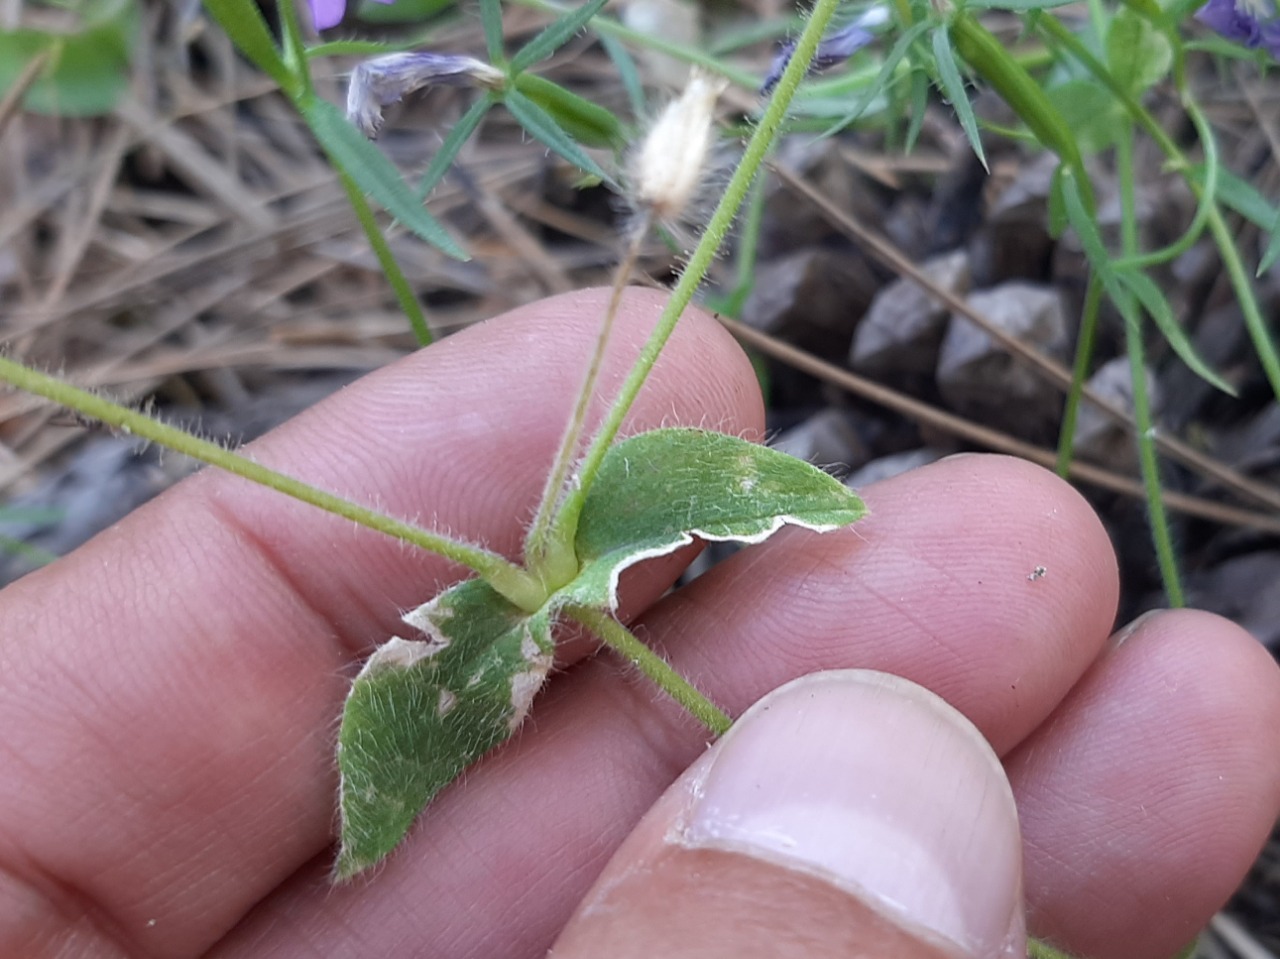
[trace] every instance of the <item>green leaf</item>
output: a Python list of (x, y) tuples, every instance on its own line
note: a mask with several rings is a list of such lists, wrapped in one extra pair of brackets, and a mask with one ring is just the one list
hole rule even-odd
[[(1216, 197), (1224, 204), (1264, 231), (1270, 232), (1277, 224), (1278, 211), (1276, 206), (1271, 203), (1251, 184), (1223, 167), (1219, 167)], [(1202, 187), (1206, 182), (1206, 169), (1204, 165), (1198, 164), (1187, 169), (1187, 176)]]
[(607, 0), (589, 0), (581, 6), (557, 18), (518, 51), (511, 61), (511, 73), (515, 74), (550, 56), (560, 47), (585, 27), (589, 20), (601, 10)]
[(885, 92), (897, 69), (899, 63), (911, 47), (931, 25), (927, 21), (916, 23), (901, 34), (885, 58), (881, 67), (870, 87), (864, 92), (852, 110), (848, 112), (830, 132), (838, 128), (842, 128), (860, 117), (876, 97)]
[(611, 35), (604, 33), (596, 33), (597, 39), (614, 64), (627, 95), (634, 118), (644, 115), (647, 107), (643, 86), (636, 63), (624, 45)]
[(1190, 369), (1207, 382), (1230, 395), (1236, 392), (1202, 360), (1177, 322), (1167, 301), (1157, 285), (1144, 274), (1135, 270), (1117, 271), (1111, 267), (1111, 260), (1096, 224), (1086, 213), (1075, 178), (1065, 174), (1061, 179), (1061, 194), (1068, 219), (1080, 238), (1085, 254), (1109, 296), (1128, 322), (1137, 322), (1140, 316), (1131, 308), (1134, 298), (1152, 318), (1173, 349)]
[(415, 234), (455, 258), (465, 260), (468, 256), (449, 235), (441, 224), (424, 209), (421, 202), (388, 158), (356, 129), (334, 105), (313, 95), (301, 97), (298, 104), (299, 111), (333, 163), (345, 171), (360, 188)]
[(372, 2), (374, 0), (365, 0), (358, 6), (357, 17), (364, 22), (374, 24), (396, 24), (421, 23), (456, 5), (456, 0), (397, 0), (391, 3)]
[(336, 877), (344, 880), (379, 862), (401, 841), (422, 809), (465, 768), (511, 736), (523, 720), (552, 663), (553, 647), (547, 614), (527, 616), (478, 579), (456, 586), (404, 617), (406, 622), (424, 631), (427, 640), (391, 639), (372, 655), (353, 684), (344, 708), (338, 739), (341, 829)]
[(505, 63), (504, 33), (502, 17), (501, 0), (480, 0), (480, 9), (482, 25), (489, 57), (492, 64), (497, 65)]
[(425, 199), (444, 177), (462, 147), (476, 129), (496, 101), (489, 95), (485, 95), (475, 101), (467, 111), (456, 123), (432, 159), (419, 184), (418, 197)]
[(1134, 295), (1154, 321), (1164, 337), (1180, 358), (1196, 375), (1226, 394), (1234, 397), (1238, 395), (1236, 390), (1210, 367), (1199, 355), (1174, 315), (1172, 308), (1160, 287), (1145, 274), (1132, 270), (1118, 272), (1117, 278)]
[(970, 102), (957, 64), (949, 35), (945, 29), (935, 29), (932, 38), (932, 45), (942, 91), (950, 101), (960, 123), (975, 153), (986, 169), (987, 163), (979, 133), (977, 121)]
[(274, 80), (285, 91), (292, 94), (300, 91), (301, 87), (298, 80), (289, 70), (256, 3), (247, 3), (242, 0), (204, 0), (205, 7), (239, 50), (255, 65)]
[(608, 182), (613, 182), (601, 169), (548, 113), (517, 89), (508, 88), (503, 95), (503, 103), (528, 133), (575, 166)]
[(1127, 7), (1122, 6), (1114, 16), (1108, 29), (1106, 43), (1107, 62), (1113, 76), (1130, 94), (1137, 96), (1168, 75), (1173, 63), (1173, 50), (1168, 38), (1148, 20)]
[(1262, 257), (1257, 270), (1257, 275), (1264, 273), (1280, 258), (1280, 213), (1273, 219), (1268, 245)]
[(1089, 155), (1112, 147), (1119, 132), (1125, 128), (1119, 121), (1124, 111), (1112, 93), (1093, 80), (1082, 78), (1068, 81), (1046, 89), (1045, 94), (1049, 101), (1059, 112), (1062, 118), (1075, 135), (1081, 152)]
[(610, 111), (541, 76), (524, 73), (516, 76), (513, 82), (514, 88), (526, 96), (545, 111), (549, 117), (577, 143), (596, 148), (618, 148), (626, 144), (622, 122)]
[(128, 88), (131, 56), (138, 31), (139, 17), (137, 5), (129, 0), (104, 0), (84, 5), (80, 29), (72, 33), (51, 33), (34, 29), (21, 29), (0, 33), (0, 90), (8, 89), (36, 56), (47, 55), (40, 74), (23, 97), (23, 108), (34, 113), (70, 117), (97, 116), (110, 112)]
[(610, 448), (585, 500), (574, 547), (583, 565), (581, 576), (554, 597), (553, 602), (616, 608), (618, 577), (624, 569), (644, 559), (665, 555), (695, 539), (759, 543), (787, 524), (822, 532), (846, 526), (866, 514), (862, 500), (833, 477), (801, 460), (733, 436), (695, 429), (671, 428), (642, 433)]

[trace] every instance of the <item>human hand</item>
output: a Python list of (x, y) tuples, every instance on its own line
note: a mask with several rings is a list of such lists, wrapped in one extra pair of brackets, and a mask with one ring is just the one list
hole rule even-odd
[[(652, 804), (660, 803), (611, 868), (617, 877), (648, 855), (677, 868), (622, 902), (614, 934), (651, 956), (664, 930), (643, 917), (705, 915), (705, 941), (689, 943), (685, 955), (786, 955), (787, 929), (776, 943), (719, 902), (753, 914), (781, 901), (794, 928), (820, 929), (812, 954), (877, 919), (825, 880), (747, 855), (713, 883), (695, 883), (652, 825), (682, 814), (684, 787), (662, 794), (692, 762), (707, 776), (704, 732), (610, 656), (591, 657), (588, 639), (566, 636), (557, 673), (521, 733), (438, 798), (401, 849), (370, 880), (329, 887), (336, 776), (332, 755), (336, 721), (355, 662), (398, 627), (398, 615), (460, 574), (446, 563), (223, 474), (203, 472), (56, 564), (0, 593), (0, 756), (0, 956), (537, 956), (547, 950), (610, 858)], [(1280, 677), (1268, 654), (1236, 626), (1200, 612), (1164, 613), (1109, 641), (1117, 594), (1115, 562), (1098, 519), (1072, 489), (1035, 467), (998, 457), (957, 457), (865, 490), (871, 516), (851, 529), (819, 536), (785, 532), (660, 600), (690, 551), (629, 571), (624, 614), (686, 674), (734, 715), (793, 677), (850, 666), (885, 671), (927, 686), (970, 719), (1003, 761), (1021, 816), (1029, 932), (1098, 959), (1166, 957), (1190, 939), (1239, 880), (1280, 808)], [(577, 386), (605, 298), (597, 291), (548, 300), (462, 334), (365, 379), (254, 445), (256, 459), (341, 494), (515, 554)], [(680, 422), (759, 437), (763, 418), (752, 370), (728, 336), (706, 316), (687, 315), (632, 414), (632, 429)], [(1007, 820), (981, 746), (951, 720), (938, 721), (943, 751), (906, 718), (895, 744), (909, 789), (956, 792), (935, 811), (969, 817), (986, 883), (1011, 890)], [(855, 750), (868, 739), (865, 709), (840, 694), (804, 712), (800, 743)], [(658, 312), (659, 296), (634, 292), (625, 303), (604, 388), (616, 380)], [(760, 707), (714, 756), (745, 752), (767, 774), (775, 761), (757, 733), (778, 727)], [(996, 791), (984, 820), (948, 774), (963, 766)], [(600, 930), (599, 915), (571, 926), (557, 954), (576, 957)], [(839, 676), (807, 681), (856, 691)]]

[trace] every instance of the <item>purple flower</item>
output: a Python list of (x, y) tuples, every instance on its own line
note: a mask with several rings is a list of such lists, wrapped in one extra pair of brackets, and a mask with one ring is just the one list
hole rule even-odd
[[(873, 6), (848, 25), (829, 34), (820, 42), (809, 68), (811, 74), (820, 72), (842, 63), (859, 50), (874, 41), (875, 36), (868, 28), (879, 26), (888, 21), (888, 10), (882, 6)], [(761, 87), (761, 95), (767, 95), (777, 83), (793, 55), (795, 47), (794, 41), (788, 41), (779, 50)]]
[(1196, 14), (1196, 18), (1229, 40), (1240, 43), (1249, 48), (1263, 47), (1275, 58), (1280, 59), (1280, 18), (1274, 0), (1211, 0)]
[(419, 51), (388, 54), (362, 62), (353, 71), (348, 89), (347, 116), (367, 137), (375, 137), (382, 123), (382, 108), (400, 100), (403, 96), (429, 85), (468, 86), (501, 89), (507, 80), (505, 74), (493, 66), (468, 56)]
[[(348, 0), (307, 0), (307, 4), (310, 9), (316, 31), (327, 29), (337, 25), (342, 21)], [(378, 0), (379, 3), (390, 4), (396, 0)]]

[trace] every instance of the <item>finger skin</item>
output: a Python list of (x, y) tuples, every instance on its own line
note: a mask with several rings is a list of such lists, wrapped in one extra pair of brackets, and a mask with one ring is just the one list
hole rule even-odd
[(1208, 613), (1178, 610), (1147, 618), (1118, 646), (1109, 649), (1048, 722), (1006, 760), (1022, 811), (1030, 924), (1033, 932), (1063, 945), (1070, 953), (1105, 959), (1167, 959), (1193, 940), (1231, 893), (1265, 841), (1280, 807), (1280, 671), (1266, 650), (1241, 628)]
[[(0, 729), (0, 910), (0, 955), (38, 957), (81, 942), (81, 954), (185, 956), (203, 950), (274, 886), (330, 845), (334, 812), (334, 732), (354, 658), (395, 630), (399, 615), (463, 574), (440, 560), (226, 475), (209, 472), (193, 478), (53, 567), (22, 580), (0, 595)], [(577, 389), (608, 293), (596, 291), (548, 300), (458, 336), (370, 376), (251, 447), (254, 458), (324, 488), (509, 552), (516, 551)], [(689, 314), (682, 323), (632, 414), (631, 429), (683, 422), (757, 438), (763, 416), (754, 373), (738, 347), (708, 316)], [(615, 387), (662, 308), (661, 295), (640, 291), (626, 297), (601, 383)], [(632, 595), (646, 603), (664, 590), (677, 570), (670, 562), (631, 579)]]
[[(914, 472), (864, 491), (872, 517), (849, 530), (820, 535), (798, 531), (744, 552), (655, 606), (637, 625), (638, 632), (734, 715), (789, 679), (821, 669), (870, 668), (901, 675), (937, 692), (972, 720), (990, 741), (1011, 749), (1049, 715), (1102, 649), (1110, 632), (1117, 589), (1114, 559), (1099, 520), (1075, 491), (1042, 469), (1004, 457), (964, 457)], [(542, 956), (607, 858), (658, 796), (705, 749), (707, 735), (626, 666), (602, 655), (554, 679), (517, 741), (480, 764), (435, 801), (405, 845), (371, 881), (327, 891), (321, 861), (262, 906), (217, 956), (294, 956), (299, 943), (322, 943), (333, 954), (411, 955), (426, 942), (436, 957)], [(1046, 566), (1047, 576), (1028, 578), (1036, 566)]]

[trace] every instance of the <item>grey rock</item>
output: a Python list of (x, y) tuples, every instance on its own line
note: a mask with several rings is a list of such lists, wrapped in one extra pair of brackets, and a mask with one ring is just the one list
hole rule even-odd
[(771, 262), (759, 269), (753, 291), (743, 308), (743, 322), (826, 359), (843, 359), (856, 324), (865, 312), (879, 284), (876, 274), (859, 254), (849, 251), (840, 252), (811, 247)]
[(1191, 605), (1218, 613), (1237, 622), (1273, 651), (1280, 652), (1280, 550), (1266, 550), (1247, 553), (1227, 560), (1205, 573), (1189, 579), (1187, 586), (1188, 600)]
[[(1086, 459), (1126, 472), (1131, 472), (1137, 468), (1137, 454), (1132, 432), (1086, 401), (1081, 404), (1073, 444), (1076, 453)], [(1101, 397), (1129, 412), (1133, 410), (1133, 386), (1127, 357), (1117, 357), (1101, 365), (1088, 382), (1088, 386)], [(1161, 401), (1157, 381), (1149, 368), (1146, 372), (1146, 387), (1154, 418), (1159, 412)]]
[(769, 445), (773, 448), (823, 468), (835, 466), (851, 469), (866, 463), (868, 455), (867, 448), (855, 427), (840, 410), (828, 407), (782, 433)]
[[(1054, 437), (1062, 403), (1060, 392), (1033, 368), (1009, 354), (989, 334), (964, 316), (952, 315), (942, 346), (936, 374), (939, 390), (948, 405), (958, 413), (1031, 441), (1046, 442)], [(1011, 282), (989, 290), (971, 294), (966, 302), (998, 328), (1045, 355), (1063, 359), (1068, 345), (1068, 326), (1058, 294), (1052, 289), (1021, 282)]]
[[(928, 375), (934, 370), (946, 328), (948, 308), (908, 277), (902, 277), (885, 287), (875, 298), (855, 333), (849, 362), (854, 369), (879, 377), (895, 375)], [(940, 287), (962, 296), (969, 291), (970, 277), (968, 254), (961, 250), (932, 259), (923, 264), (922, 272)]]

